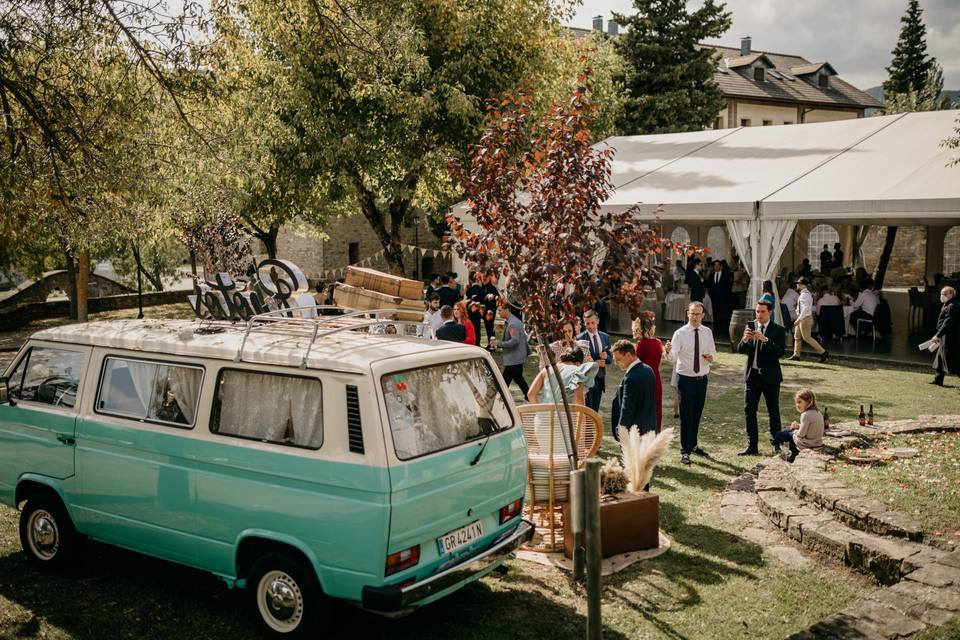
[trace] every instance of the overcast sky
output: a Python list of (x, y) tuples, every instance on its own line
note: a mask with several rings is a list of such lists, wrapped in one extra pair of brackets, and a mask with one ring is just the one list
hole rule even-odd
[[(751, 35), (754, 50), (800, 55), (813, 62), (829, 61), (841, 77), (863, 90), (881, 84), (886, 77), (885, 67), (890, 64), (892, 51), (899, 37), (900, 19), (907, 7), (907, 0), (726, 0), (728, 10), (732, 12), (732, 26), (724, 36), (711, 42), (731, 46), (739, 46), (741, 36)], [(928, 52), (944, 67), (945, 89), (960, 89), (960, 0), (921, 0), (920, 4), (927, 29)], [(593, 16), (604, 15), (604, 27), (612, 12), (631, 14), (633, 4), (631, 0), (585, 0), (570, 24), (589, 29)], [(698, 6), (701, 2), (689, 2), (690, 6)]]

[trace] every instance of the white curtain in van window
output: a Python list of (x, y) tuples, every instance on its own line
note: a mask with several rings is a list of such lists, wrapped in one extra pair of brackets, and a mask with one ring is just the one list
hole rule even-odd
[(225, 371), (220, 386), (220, 416), (217, 430), (221, 433), (274, 442), (283, 442), (316, 448), (322, 443), (322, 394), (320, 382), (314, 379), (232, 371)]
[(168, 370), (168, 376), (175, 399), (183, 415), (189, 424), (193, 424), (198, 404), (202, 376), (200, 370), (188, 368), (170, 366)]

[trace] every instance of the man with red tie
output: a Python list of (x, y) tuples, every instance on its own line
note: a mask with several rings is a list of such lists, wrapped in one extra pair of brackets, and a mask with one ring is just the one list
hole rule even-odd
[(690, 464), (690, 454), (708, 457), (707, 453), (698, 444), (699, 425), (706, 397), (707, 377), (716, 353), (712, 332), (703, 327), (704, 307), (701, 302), (691, 302), (687, 311), (688, 323), (675, 332), (672, 339), (666, 346), (669, 360), (676, 365), (678, 380), (677, 386), (680, 405), (681, 437), (681, 464)]

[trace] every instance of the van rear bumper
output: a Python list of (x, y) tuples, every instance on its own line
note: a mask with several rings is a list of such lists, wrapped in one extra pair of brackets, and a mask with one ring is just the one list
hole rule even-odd
[(521, 520), (520, 524), (504, 538), (498, 541), (485, 551), (426, 579), (403, 587), (392, 585), (378, 587), (364, 586), (362, 593), (362, 607), (368, 610), (385, 613), (398, 612), (415, 606), (422, 601), (451, 588), (465, 584), (473, 577), (483, 573), (501, 563), (522, 544), (533, 538), (534, 526), (526, 520)]

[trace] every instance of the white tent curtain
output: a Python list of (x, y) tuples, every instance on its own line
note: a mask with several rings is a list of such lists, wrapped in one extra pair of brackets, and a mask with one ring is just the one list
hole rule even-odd
[[(753, 251), (752, 251), (755, 220), (727, 220), (726, 223), (729, 235), (739, 256), (742, 267), (746, 270), (749, 275), (754, 276), (753, 259)], [(748, 292), (748, 296), (753, 296), (752, 300), (748, 297), (747, 305), (751, 306), (755, 303), (756, 297), (753, 291), (752, 281), (751, 286)]]
[[(761, 280), (774, 280), (781, 256), (796, 227), (796, 220), (781, 220), (769, 221), (765, 220), (760, 222), (760, 252)], [(774, 312), (775, 322), (783, 327), (785, 322), (780, 309), (779, 293), (775, 285), (774, 289), (776, 300)]]

